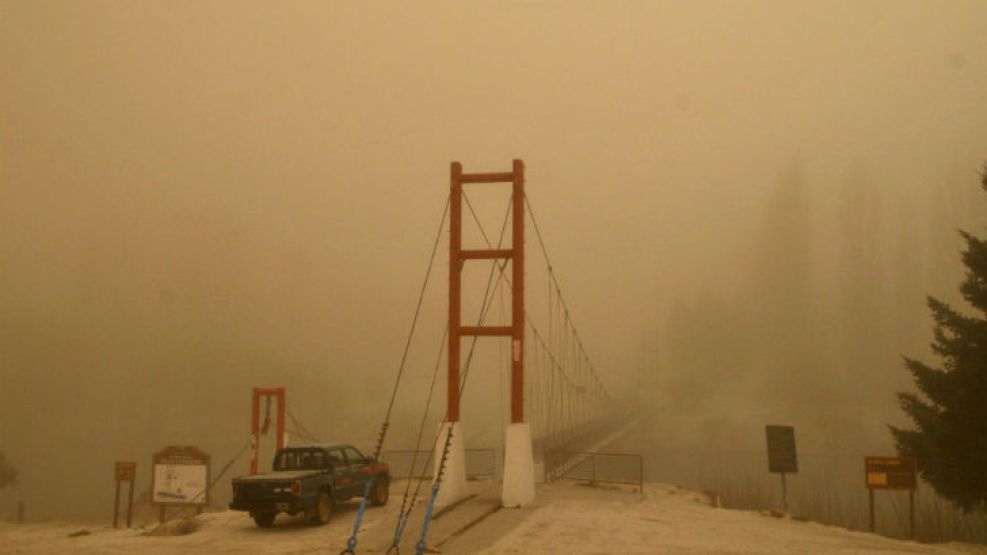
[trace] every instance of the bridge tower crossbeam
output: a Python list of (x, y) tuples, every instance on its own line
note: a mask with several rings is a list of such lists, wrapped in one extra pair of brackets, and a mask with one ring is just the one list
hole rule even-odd
[[(506, 336), (512, 339), (511, 396), (511, 423), (520, 423), (524, 421), (524, 177), (524, 165), (522, 160), (514, 159), (512, 172), (464, 174), (460, 162), (451, 163), (449, 298), (448, 417), (449, 422), (459, 422), (459, 403), (461, 356), (461, 338), (467, 336)], [(462, 269), (464, 261), (478, 259), (509, 259), (512, 264), (512, 326), (463, 326), (461, 321)], [(492, 249), (470, 250), (462, 249), (462, 211), (463, 183), (510, 183), (512, 187), (512, 246), (508, 249)]]
[[(443, 490), (439, 499), (444, 503), (455, 501), (466, 494), (464, 452), (460, 425), (461, 361), (461, 338), (473, 336), (498, 336), (511, 338), (511, 422), (507, 430), (502, 501), (505, 507), (524, 506), (534, 501), (534, 474), (530, 426), (524, 421), (525, 308), (524, 299), (524, 162), (515, 158), (510, 172), (465, 174), (459, 162), (452, 162), (450, 169), (450, 224), (447, 415), (436, 449), (436, 466), (444, 464)], [(467, 260), (510, 260), (512, 268), (511, 288), (512, 310), (510, 326), (464, 326), (461, 321), (462, 267)], [(512, 239), (510, 248), (464, 249), (462, 243), (462, 218), (463, 184), (506, 183), (511, 185)], [(439, 446), (444, 446), (449, 433), (453, 433), (447, 460), (440, 460)]]

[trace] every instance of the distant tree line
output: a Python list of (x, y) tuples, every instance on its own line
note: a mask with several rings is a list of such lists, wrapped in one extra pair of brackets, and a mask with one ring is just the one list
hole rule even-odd
[[(933, 199), (915, 199), (913, 204), (889, 197), (860, 161), (851, 164), (840, 182), (828, 187), (811, 187), (802, 164), (794, 163), (782, 172), (766, 201), (747, 264), (723, 279), (722, 289), (715, 282), (689, 297), (680, 297), (663, 306), (659, 348), (662, 366), (655, 386), (685, 409), (703, 405), (735, 408), (752, 407), (777, 415), (797, 415), (814, 451), (842, 451), (849, 445), (885, 445), (888, 439), (883, 424), (898, 410), (887, 389), (901, 384), (899, 354), (925, 343), (921, 306), (901, 300), (915, 298), (944, 280), (957, 264), (942, 260), (941, 252), (956, 239), (935, 231), (955, 216), (964, 204), (962, 193), (952, 192)], [(924, 219), (913, 217), (920, 205), (930, 208)]]
[[(851, 165), (839, 187), (809, 189), (803, 169), (796, 163), (782, 174), (765, 207), (750, 257), (751, 265), (723, 279), (722, 291), (715, 282), (689, 297), (680, 297), (663, 306), (658, 346), (660, 365), (652, 386), (666, 395), (674, 409), (687, 413), (768, 414), (799, 418), (801, 435), (816, 452), (841, 452), (846, 446), (883, 448), (889, 438), (884, 423), (904, 415), (890, 430), (899, 453), (916, 457), (921, 475), (943, 498), (966, 510), (987, 509), (987, 240), (961, 230), (960, 238), (965, 244), (960, 262), (956, 259), (957, 229), (983, 219), (982, 207), (969, 184), (948, 180), (928, 198), (913, 198), (883, 190), (860, 161)], [(898, 353), (921, 353), (927, 341), (927, 321), (918, 298), (929, 291), (948, 291), (947, 295), (927, 298), (935, 329), (931, 355), (941, 360), (938, 367), (918, 360), (924, 355), (904, 358), (917, 388), (894, 396), (888, 392), (907, 388)], [(951, 287), (963, 267), (967, 273), (957, 295)], [(973, 308), (970, 315), (952, 308), (963, 300)], [(987, 192), (987, 165), (979, 183)], [(747, 429), (724, 429), (738, 438)], [(727, 426), (744, 426), (726, 418)], [(909, 417), (915, 429), (904, 429)]]

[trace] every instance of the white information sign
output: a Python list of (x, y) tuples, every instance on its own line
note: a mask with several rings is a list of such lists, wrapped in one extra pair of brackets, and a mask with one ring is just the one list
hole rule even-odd
[(207, 503), (206, 490), (208, 477), (207, 464), (155, 464), (153, 470), (154, 474), (153, 483), (153, 502), (159, 504), (179, 504), (184, 505), (193, 504), (197, 505)]

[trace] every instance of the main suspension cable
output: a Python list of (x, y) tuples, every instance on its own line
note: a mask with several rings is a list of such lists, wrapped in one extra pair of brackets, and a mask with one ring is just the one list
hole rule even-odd
[(311, 433), (307, 427), (292, 413), (290, 409), (286, 407), (285, 411), (290, 420), (292, 421), (294, 430), (296, 432), (306, 440), (315, 444), (323, 443), (315, 435)]
[[(409, 494), (412, 477), (408, 480), (398, 517), (397, 525), (392, 545), (392, 549), (396, 546), (405, 525), (416, 503), (421, 491), (422, 486), (427, 478), (428, 466), (434, 459), (434, 448), (429, 453), (424, 461), (414, 490), (409, 499)], [(420, 449), (425, 427), (436, 384), (441, 357), (449, 329), (447, 324), (440, 350), (433, 373), (432, 379), (417, 437), (416, 444), (413, 454), (411, 473), (413, 477), (418, 453)], [(493, 302), (494, 295), (490, 290), (497, 263), (495, 259), (488, 277), (477, 325), (481, 326)], [(478, 337), (474, 336), (465, 363), (458, 398), (462, 397), (467, 382)], [(509, 205), (505, 214), (498, 245), (502, 244), (511, 209)], [(449, 445), (447, 440), (439, 468), (436, 474), (436, 481), (440, 481), (446, 459), (445, 455)], [(463, 197), (472, 214), (476, 217), (467, 195), (463, 192)], [(437, 446), (442, 432), (440, 428), (434, 439), (433, 446)], [(478, 217), (476, 222), (486, 240), (486, 235), (479, 223)], [(443, 421), (449, 419), (447, 410)], [(459, 261), (461, 269), (463, 261)]]
[[(421, 443), (436, 385), (443, 352), (444, 354), (449, 328), (447, 324), (441, 339), (439, 350), (433, 370), (431, 382), (426, 400), (426, 402), (418, 432), (415, 447), (413, 451), (411, 466), (401, 506), (399, 510), (399, 526), (410, 512), (417, 497), (418, 490), (416, 489), (416, 497), (411, 499), (411, 505), (408, 506), (407, 513), (405, 511), (411, 489), (411, 484), (415, 475), (415, 470), (417, 463), (418, 453), (421, 447)], [(423, 462), (422, 471), (423, 475), (432, 459), (432, 452), (430, 451), (427, 459)]]
[(402, 379), (415, 330), (418, 322), (424, 298), (430, 278), (439, 244), (448, 214), (451, 199), (451, 195), (447, 197), (441, 220), (437, 230), (425, 276), (421, 288), (410, 328), (395, 381), (374, 452), (374, 460), (379, 459), (395, 402), (400, 383)]
[[(564, 329), (560, 334), (560, 353), (558, 357), (548, 348), (550, 358), (565, 380), (571, 386), (575, 386), (579, 380), (570, 376), (567, 370), (570, 351), (578, 347), (588, 367), (591, 377), (605, 398), (609, 398), (584, 350), (557, 281), (545, 248), (543, 240), (536, 222), (527, 197), (524, 198), (532, 219), (550, 275), (550, 297), (553, 283), (556, 290), (555, 300), (559, 306), (560, 318)], [(467, 196), (463, 194), (467, 207), (475, 222), (488, 249), (494, 248)], [(496, 267), (500, 270), (496, 286), (499, 287), (502, 279), (510, 287), (512, 287), (511, 279), (505, 273), (507, 262), (494, 260)], [(539, 330), (529, 313), (525, 311), (525, 320), (545, 348), (545, 343)], [(496, 249), (500, 248), (503, 240), (506, 224), (506, 218)], [(477, 337), (473, 337), (473, 347), (477, 341)], [(570, 334), (574, 340), (569, 340)], [(472, 356), (472, 347), (469, 355)]]
[[(434, 263), (438, 247), (449, 211), (451, 200), (451, 192), (446, 201), (442, 217), (439, 224), (420, 293), (393, 388), (375, 445), (373, 456), (373, 460), (379, 460), (388, 429), (393, 408), (406, 365), (408, 354), (420, 314), (423, 301)], [(376, 478), (372, 478), (366, 484), (352, 532), (346, 547), (342, 552), (351, 554), (355, 553), (357, 542), (357, 536), (370, 492)]]

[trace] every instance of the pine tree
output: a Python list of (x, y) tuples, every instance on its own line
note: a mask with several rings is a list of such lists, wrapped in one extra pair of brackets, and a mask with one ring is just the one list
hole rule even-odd
[[(923, 397), (911, 392), (898, 393), (901, 408), (915, 423), (916, 430), (905, 430), (890, 426), (899, 454), (916, 457), (920, 474), (941, 495), (966, 511), (987, 509), (987, 241), (961, 230), (966, 246), (961, 258), (968, 271), (959, 291), (976, 312), (974, 316), (962, 314), (945, 303), (932, 297), (926, 299), (934, 321), (933, 351), (941, 360), (941, 368), (934, 368), (914, 359), (905, 358), (905, 363)], [(987, 191), (987, 165), (981, 183)]]

